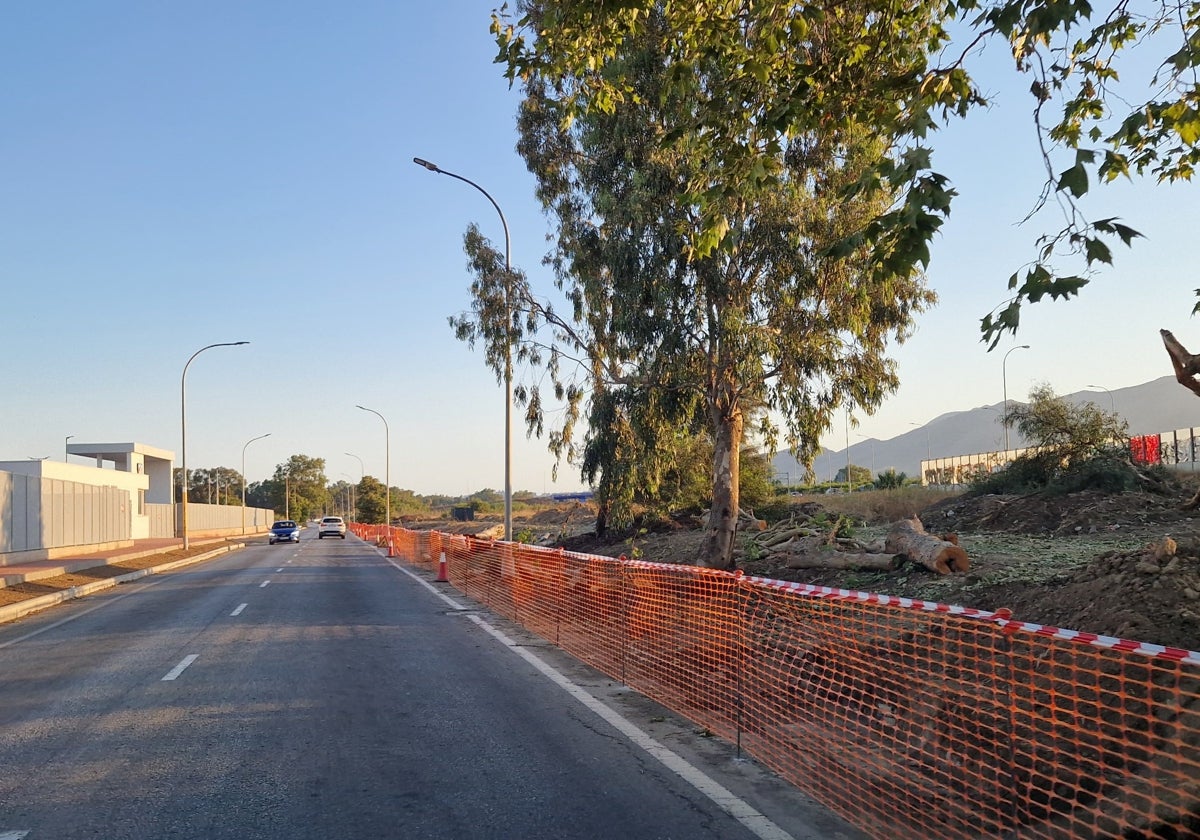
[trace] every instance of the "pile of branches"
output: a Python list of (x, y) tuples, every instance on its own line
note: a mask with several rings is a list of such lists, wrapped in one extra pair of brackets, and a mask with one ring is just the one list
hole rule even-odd
[(734, 556), (735, 564), (747, 560), (761, 561), (765, 558), (776, 567), (799, 569), (831, 569), (888, 571), (897, 569), (906, 559), (938, 574), (964, 573), (970, 568), (967, 553), (959, 544), (955, 534), (934, 535), (927, 533), (917, 516), (891, 524), (884, 541), (864, 542), (848, 535), (851, 523), (847, 517), (840, 516), (831, 524), (826, 520), (789, 518), (768, 527), (765, 521), (756, 519), (750, 514), (743, 514), (738, 523), (745, 536)]

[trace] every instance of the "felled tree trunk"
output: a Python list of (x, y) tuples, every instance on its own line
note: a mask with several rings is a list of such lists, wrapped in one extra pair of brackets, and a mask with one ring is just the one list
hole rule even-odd
[(919, 519), (915, 517), (897, 522), (889, 530), (885, 543), (886, 550), (895, 554), (902, 554), (926, 568), (939, 574), (948, 574), (954, 572), (966, 572), (969, 567), (968, 557), (964, 549), (953, 543), (927, 533)]
[(896, 556), (889, 554), (849, 553), (828, 549), (820, 551), (804, 553), (781, 552), (779, 556), (784, 558), (783, 567), (794, 569), (804, 569), (821, 568), (845, 570), (868, 570), (891, 571), (896, 568)]
[(773, 556), (780, 559), (784, 567), (796, 569), (807, 568), (894, 570), (897, 564), (895, 555), (884, 553), (870, 553), (864, 550), (851, 552), (842, 551), (832, 546), (822, 536), (810, 536), (805, 538), (793, 539), (784, 544), (774, 546), (771, 550)]

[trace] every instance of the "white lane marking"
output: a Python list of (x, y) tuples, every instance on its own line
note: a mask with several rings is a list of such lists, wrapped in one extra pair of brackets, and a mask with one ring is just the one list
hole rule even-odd
[[(750, 805), (686, 760), (660, 743), (629, 720), (575, 684), (565, 675), (474, 613), (470, 613), (466, 617), (541, 672), (553, 682), (628, 738), (739, 822), (761, 840), (796, 840), (793, 836)], [(388, 558), (389, 563), (422, 585), (456, 609), (468, 609), (420, 577)]]
[(183, 672), (187, 668), (198, 658), (198, 655), (193, 654), (187, 656), (161, 679), (161, 681), (172, 681), (178, 678)]
[(0, 831), (0, 840), (21, 840), (29, 834), (30, 830), (12, 830), (8, 831)]
[(245, 610), (248, 605), (247, 603), (242, 603), (231, 612), (230, 616), (238, 616)]
[(284, 570), (282, 569), (284, 568), (280, 567), (276, 569), (276, 573), (280, 573)]
[(270, 581), (270, 579), (266, 579), (268, 580), (265, 580), (261, 583), (259, 588), (264, 588), (269, 585)]

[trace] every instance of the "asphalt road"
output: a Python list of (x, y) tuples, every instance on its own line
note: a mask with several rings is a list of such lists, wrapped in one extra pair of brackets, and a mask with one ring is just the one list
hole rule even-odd
[[(456, 596), (453, 604), (355, 538), (318, 540), (310, 527), (299, 545), (253, 546), (201, 565), (125, 585), (0, 627), (0, 840), (69, 840), (73, 838), (290, 838), (498, 838), (742, 839), (857, 838), (857, 834), (751, 763), (737, 760), (625, 690)], [(622, 728), (656, 722), (650, 753)], [(684, 769), (650, 754), (667, 738)]]

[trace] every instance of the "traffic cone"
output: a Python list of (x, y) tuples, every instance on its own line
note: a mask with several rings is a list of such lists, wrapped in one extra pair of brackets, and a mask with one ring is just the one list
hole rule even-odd
[(387, 543), (387, 549), (388, 547), (387, 556), (390, 558), (395, 557), (395, 554), (393, 541), (389, 536)]
[(447, 559), (444, 551), (442, 551), (439, 556), (438, 571), (435, 582), (448, 582), (447, 569)]

